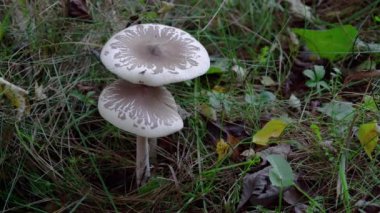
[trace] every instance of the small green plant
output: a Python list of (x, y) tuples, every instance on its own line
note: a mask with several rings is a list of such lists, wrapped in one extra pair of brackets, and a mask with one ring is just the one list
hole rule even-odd
[(323, 66), (321, 66), (315, 65), (313, 69), (314, 70), (308, 69), (304, 70), (303, 74), (310, 79), (306, 82), (306, 85), (310, 88), (315, 88), (318, 94), (322, 94), (321, 93), (324, 89), (329, 90), (330, 90), (330, 86), (322, 79), (325, 77), (325, 70)]

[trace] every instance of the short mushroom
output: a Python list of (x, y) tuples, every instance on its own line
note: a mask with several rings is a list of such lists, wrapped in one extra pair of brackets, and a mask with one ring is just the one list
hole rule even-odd
[(173, 97), (167, 89), (163, 87), (152, 87), (144, 85), (133, 84), (124, 80), (117, 80), (103, 90), (99, 98), (98, 105), (99, 112), (103, 118), (115, 126), (123, 130), (133, 133), (137, 135), (136, 152), (136, 171), (137, 185), (143, 184), (150, 176), (149, 153), (148, 138), (153, 138), (162, 137), (173, 133), (183, 128), (183, 122), (177, 111), (177, 107)]
[(179, 82), (195, 78), (206, 73), (210, 66), (210, 61), (208, 53), (201, 43), (188, 33), (180, 29), (174, 27), (157, 24), (140, 24), (132, 26), (121, 31), (112, 36), (103, 47), (101, 54), (101, 60), (107, 69), (119, 76), (121, 78), (136, 84), (143, 84), (151, 86), (160, 86), (171, 83)]

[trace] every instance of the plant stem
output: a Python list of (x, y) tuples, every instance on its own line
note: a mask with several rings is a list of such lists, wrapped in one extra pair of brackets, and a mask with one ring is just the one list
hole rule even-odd
[(137, 185), (138, 187), (142, 185), (147, 181), (150, 176), (149, 152), (149, 149), (148, 138), (145, 137), (137, 136), (136, 141), (136, 179)]

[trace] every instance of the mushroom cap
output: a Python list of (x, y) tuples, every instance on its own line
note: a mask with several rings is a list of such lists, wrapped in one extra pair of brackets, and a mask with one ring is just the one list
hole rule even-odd
[(101, 92), (98, 103), (98, 108), (99, 112), (103, 118), (120, 129), (130, 132), (143, 137), (149, 137), (154, 138), (168, 135), (180, 130), (183, 128), (183, 122), (177, 111), (177, 107), (174, 98), (166, 88), (162, 87), (153, 87), (142, 85), (133, 84), (123, 80), (117, 80), (108, 86)]
[(139, 24), (127, 28), (117, 33), (111, 37), (104, 46), (101, 52), (101, 60), (106, 68), (121, 78), (136, 84), (142, 84), (152, 86), (159, 86), (171, 83), (189, 80), (197, 77), (206, 73), (210, 66), (210, 59), (205, 47), (192, 36), (188, 33), (180, 29), (174, 27), (157, 24)]

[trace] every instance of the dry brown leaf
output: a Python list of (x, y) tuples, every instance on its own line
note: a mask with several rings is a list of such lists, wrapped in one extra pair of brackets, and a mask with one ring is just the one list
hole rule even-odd
[(92, 18), (89, 12), (86, 2), (86, 0), (68, 0), (68, 16), (74, 18), (82, 19), (83, 20), (92, 20)]

